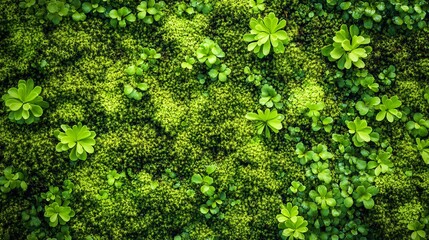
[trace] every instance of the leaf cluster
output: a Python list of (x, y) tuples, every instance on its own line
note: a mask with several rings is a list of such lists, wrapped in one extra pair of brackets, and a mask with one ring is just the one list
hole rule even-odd
[(251, 29), (251, 32), (244, 35), (243, 40), (250, 43), (248, 46), (248, 51), (252, 51), (260, 58), (267, 56), (271, 51), (272, 48), (275, 53), (284, 53), (285, 49), (284, 45), (289, 43), (290, 39), (285, 30), (281, 30), (286, 26), (286, 21), (284, 20), (279, 21), (279, 20), (274, 13), (270, 13), (262, 19), (258, 19), (252, 18), (249, 25)]
[(370, 39), (368, 36), (360, 35), (358, 34), (360, 33), (359, 29), (356, 25), (352, 25), (349, 27), (343, 23), (340, 30), (336, 32), (336, 36), (332, 38), (332, 42), (328, 45), (322, 48), (322, 54), (327, 57), (331, 61), (337, 61), (337, 67), (342, 70), (343, 68), (350, 69), (352, 64), (359, 68), (364, 68), (365, 64), (362, 59), (366, 59), (368, 56), (368, 54), (372, 52), (371, 46), (361, 47), (362, 45), (366, 45), (370, 43)]
[(87, 153), (92, 154), (94, 151), (93, 145), (94, 146), (96, 142), (94, 139), (97, 134), (93, 131), (89, 131), (88, 126), (83, 126), (80, 122), (79, 124), (72, 127), (65, 125), (61, 125), (61, 129), (65, 132), (61, 132), (56, 130), (54, 134), (60, 141), (56, 146), (56, 151), (59, 152), (68, 151), (66, 150), (72, 149), (69, 155), (70, 160), (75, 161), (79, 159), (82, 160), (87, 160)]
[(34, 83), (31, 79), (29, 80), (19, 80), (18, 84), (18, 88), (13, 87), (8, 90), (7, 94), (3, 95), (2, 98), (9, 112), (9, 119), (14, 122), (21, 124), (23, 123), (30, 124), (34, 122), (38, 122), (43, 113), (43, 108), (48, 108), (48, 103), (44, 101), (40, 94), (43, 89), (39, 86), (34, 87)]
[(254, 121), (255, 123), (256, 130), (259, 135), (263, 134), (265, 131), (265, 135), (268, 139), (269, 138), (271, 137), (270, 128), (274, 133), (278, 133), (283, 127), (282, 124), (283, 118), (284, 120), (284, 115), (280, 114), (278, 114), (276, 109), (275, 108), (272, 112), (270, 109), (267, 109), (263, 112), (262, 110), (258, 110), (257, 113), (247, 113), (245, 117), (249, 120)]

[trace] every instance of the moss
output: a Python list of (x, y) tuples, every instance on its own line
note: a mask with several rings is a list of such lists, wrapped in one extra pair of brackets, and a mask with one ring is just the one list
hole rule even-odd
[[(346, 134), (345, 118), (353, 119), (357, 114), (344, 115), (343, 103), (353, 107), (360, 94), (349, 95), (328, 80), (337, 67), (322, 56), (320, 50), (342, 23), (352, 24), (341, 18), (341, 13), (334, 11), (332, 16), (319, 16), (313, 2), (266, 0), (266, 10), (258, 15), (251, 12), (247, 1), (222, 0), (212, 1), (214, 8), (212, 13), (178, 17), (175, 13), (176, 1), (167, 0), (166, 14), (160, 22), (150, 25), (138, 21), (121, 30), (109, 27), (108, 18), (92, 14), (83, 22), (74, 22), (68, 17), (56, 26), (49, 22), (42, 24), (31, 12), (19, 9), (15, 1), (8, 0), (0, 2), (0, 90), (3, 94), (20, 79), (32, 78), (43, 88), (42, 95), (49, 105), (38, 124), (18, 125), (8, 121), (6, 108), (0, 108), (0, 169), (11, 165), (24, 171), (30, 187), (26, 193), (14, 193), (0, 200), (0, 237), (20, 240), (31, 231), (21, 223), (20, 214), (50, 185), (60, 186), (66, 178), (75, 182), (74, 198), (71, 204), (76, 213), (69, 223), (73, 238), (84, 239), (90, 235), (95, 239), (170, 239), (183, 232), (189, 232), (191, 239), (279, 239), (276, 217), (282, 203), (308, 198), (308, 191), (297, 197), (287, 192), (292, 181), (299, 180), (310, 190), (320, 183), (304, 176), (307, 167), (297, 163), (294, 142), (283, 139), (289, 126), (300, 126), (302, 140), (308, 147), (323, 143), (332, 153), (337, 149), (331, 138), (331, 133)], [(406, 121), (378, 122), (372, 117), (365, 117), (371, 127), (380, 131), (380, 139), (393, 147), (393, 171), (376, 177), (375, 184), (380, 190), (373, 210), (355, 209), (355, 217), (371, 225), (370, 232), (377, 239), (405, 239), (409, 234), (405, 225), (428, 208), (428, 176), (425, 165), (415, 145), (415, 139), (403, 128)], [(427, 37), (424, 31), (397, 34), (393, 37), (371, 29), (371, 45), (374, 50), (366, 62), (367, 68), (374, 76), (391, 64), (397, 68), (396, 80), (391, 87), (384, 87), (374, 96), (397, 95), (404, 105), (414, 112), (428, 113), (428, 105), (422, 95), (427, 83)], [(256, 136), (254, 124), (244, 118), (245, 114), (262, 108), (258, 103), (261, 88), (247, 82), (243, 70), (246, 66), (261, 70), (265, 81), (281, 94), (286, 107), (278, 111), (285, 115), (282, 131), (268, 139)], [(252, 17), (264, 16), (271, 11), (287, 21), (286, 30), (291, 39), (284, 54), (272, 54), (261, 60), (248, 50), (242, 36), (251, 30), (248, 25)], [(74, 124), (82, 122), (97, 133), (95, 151), (86, 161), (70, 162), (68, 154), (54, 151), (58, 141), (53, 134), (62, 124)], [(179, 66), (186, 56), (193, 56), (200, 43), (207, 37), (217, 42), (227, 55), (221, 61), (233, 70), (227, 82), (212, 81), (207, 77), (206, 83), (200, 84), (197, 79), (198, 73), (207, 76), (208, 69), (198, 62), (189, 72)], [(198, 207), (208, 200), (190, 180), (193, 173), (204, 173), (206, 165), (217, 165), (217, 171), (212, 174), (216, 188), (227, 193), (227, 199), (220, 209), (226, 218), (206, 219)], [(152, 47), (163, 56), (141, 77), (127, 76), (123, 70), (137, 60), (139, 47)], [(321, 115), (334, 117), (333, 133), (311, 131), (311, 120), (305, 116), (306, 103), (324, 102), (326, 106)], [(150, 86), (140, 101), (128, 99), (123, 92), (124, 85), (145, 82)], [(127, 173), (120, 189), (107, 184), (106, 173), (112, 169)], [(111, 4), (113, 8), (126, 6), (135, 11), (136, 2), (122, 0)], [(109, 198), (101, 201), (96, 197), (100, 190), (109, 190)], [(54, 236), (56, 231), (43, 222), (41, 229)], [(345, 160), (336, 152), (331, 167)], [(167, 168), (178, 175), (171, 179), (165, 173)], [(367, 148), (377, 150), (381, 143), (370, 143)], [(42, 59), (49, 64), (43, 69), (39, 67)], [(156, 189), (151, 188), (152, 180), (160, 183)], [(240, 204), (232, 206), (231, 200), (241, 200)], [(196, 192), (195, 196), (188, 196), (190, 188)], [(335, 172), (332, 184), (339, 183)], [(403, 173), (412, 170), (412, 178)], [(312, 11), (317, 15), (312, 18), (307, 15)]]

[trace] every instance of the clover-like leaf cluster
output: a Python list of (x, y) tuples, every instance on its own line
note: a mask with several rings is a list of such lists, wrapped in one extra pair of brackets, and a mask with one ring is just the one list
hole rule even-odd
[(126, 7), (123, 7), (119, 9), (112, 9), (109, 13), (110, 18), (111, 18), (110, 22), (111, 26), (116, 27), (118, 26), (122, 28), (126, 26), (127, 24), (127, 22), (134, 22), (136, 21), (136, 17), (132, 12), (131, 10)]
[(141, 100), (143, 96), (143, 94), (141, 91), (145, 92), (146, 91), (149, 89), (149, 85), (146, 83), (138, 83), (137, 85), (136, 83), (136, 88), (129, 84), (124, 85), (124, 93), (128, 98), (136, 100)]
[(275, 108), (279, 109), (283, 108), (283, 104), (281, 101), (281, 95), (277, 93), (277, 91), (271, 86), (267, 84), (264, 84), (261, 89), (261, 96), (259, 100), (259, 102), (261, 105), (265, 105), (266, 107), (270, 108), (274, 106)]
[(137, 7), (137, 9), (139, 13), (137, 14), (137, 18), (141, 20), (145, 23), (148, 24), (153, 24), (155, 20), (157, 22), (161, 19), (164, 14), (162, 11), (165, 7), (165, 1), (155, 2), (155, 0), (149, 0), (147, 1), (142, 1)]
[(75, 212), (68, 206), (68, 202), (67, 201), (62, 204), (58, 202), (53, 202), (52, 204), (45, 206), (45, 211), (44, 216), (49, 219), (49, 226), (54, 227), (55, 227), (59, 224), (61, 225), (65, 225), (71, 218), (75, 216)]
[(3, 176), (0, 176), (0, 188), (1, 192), (6, 193), (10, 192), (12, 190), (17, 188), (21, 188), (24, 191), (26, 191), (28, 187), (27, 183), (24, 180), (24, 174), (21, 172), (13, 172), (13, 168), (11, 166), (7, 167), (3, 170)]

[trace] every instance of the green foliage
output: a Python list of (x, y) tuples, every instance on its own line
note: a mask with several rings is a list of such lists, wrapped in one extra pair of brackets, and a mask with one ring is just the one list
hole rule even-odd
[(190, 0), (190, 6), (194, 8), (197, 12), (199, 12), (203, 14), (207, 14), (211, 12), (213, 8), (213, 7), (209, 0)]
[(312, 174), (317, 175), (317, 176), (319, 180), (325, 182), (323, 183), (329, 184), (332, 180), (331, 172), (330, 172), (328, 163), (316, 162), (317, 163), (313, 163), (310, 165), (311, 171)]
[(106, 0), (92, 0), (88, 2), (83, 2), (81, 6), (82, 9), (85, 14), (86, 12), (86, 14), (91, 12), (96, 13), (103, 13), (107, 10), (106, 9), (105, 7), (101, 5), (102, 1), (106, 2)]
[(109, 17), (111, 18), (110, 22), (111, 26), (116, 27), (118, 26), (122, 28), (126, 26), (127, 24), (127, 22), (134, 22), (136, 21), (136, 17), (132, 12), (131, 10), (126, 7), (123, 7), (119, 9), (112, 9), (109, 13)]
[(396, 74), (395, 72), (396, 70), (395, 66), (391, 65), (386, 69), (385, 69), (380, 73), (379, 73), (378, 77), (382, 82), (385, 85), (389, 86), (391, 85), (394, 80), (395, 82)]
[(196, 14), (198, 12), (206, 15), (212, 11), (213, 7), (209, 0), (190, 0), (190, 2), (188, 5), (185, 3), (180, 3), (178, 6), (177, 14), (180, 16), (182, 16), (185, 11), (188, 15)]
[(336, 10), (344, 11), (342, 15), (343, 19), (346, 20), (350, 19), (363, 21), (365, 28), (370, 29), (376, 26), (376, 30), (380, 30), (382, 26), (388, 25), (387, 26), (390, 32), (394, 33), (396, 28), (408, 29), (410, 30), (415, 28), (422, 29), (427, 29), (427, 23), (425, 19), (428, 10), (426, 2), (416, 1), (396, 1), (392, 0), (388, 1), (379, 1), (375, 2), (369, 1), (360, 1), (352, 0), (354, 1), (334, 0), (325, 0), (331, 6), (336, 6)]
[(31, 79), (26, 81), (21, 79), (18, 83), (18, 88), (13, 87), (8, 90), (8, 93), (3, 95), (2, 98), (9, 112), (9, 119), (14, 122), (21, 124), (25, 122), (26, 124), (30, 124), (34, 122), (38, 122), (43, 113), (43, 108), (48, 108), (48, 103), (44, 101), (40, 94), (43, 89), (39, 86), (34, 87), (34, 83)]
[(153, 24), (155, 20), (157, 23), (164, 15), (163, 11), (162, 13), (163, 8), (165, 8), (165, 1), (155, 2), (155, 0), (149, 0), (147, 1), (142, 1), (137, 7), (138, 12), (137, 17), (138, 19), (143, 20), (144, 23), (149, 24)]
[(368, 46), (362, 48), (361, 45), (365, 45), (370, 43), (370, 38), (359, 34), (360, 33), (359, 28), (355, 25), (351, 25), (350, 28), (343, 24), (340, 29), (332, 39), (333, 41), (329, 45), (322, 48), (322, 54), (327, 57), (331, 61), (337, 61), (337, 67), (342, 70), (343, 68), (350, 69), (352, 64), (359, 68), (365, 68), (365, 63), (361, 60), (367, 58), (370, 52), (371, 54), (372, 48)]
[(142, 99), (143, 95), (143, 93), (141, 92), (140, 91), (143, 91), (143, 92), (147, 91), (149, 87), (147, 83), (138, 83), (137, 85), (136, 83), (136, 88), (129, 84), (124, 85), (124, 93), (128, 98), (133, 99), (138, 101)]
[(372, 161), (368, 161), (368, 169), (374, 169), (374, 172), (376, 176), (378, 176), (382, 173), (386, 173), (391, 169), (393, 168), (393, 164), (390, 159), (392, 152), (392, 148), (390, 147), (386, 150), (388, 151), (380, 150), (379, 149), (378, 154), (374, 153), (369, 156), (369, 157)]
[(307, 225), (309, 224), (308, 223), (303, 217), (299, 216), (295, 218), (291, 218), (285, 221), (285, 228), (282, 233), (282, 238), (284, 238), (284, 239), (288, 237), (289, 240), (298, 239), (305, 239), (304, 232), (305, 234), (308, 230)]
[(332, 207), (336, 206), (337, 202), (336, 201), (334, 197), (333, 199), (333, 195), (332, 191), (328, 191), (328, 189), (323, 185), (319, 185), (317, 188), (317, 193), (315, 190), (311, 190), (309, 193), (309, 195), (316, 203), (320, 205), (322, 209), (329, 209), (327, 208)]
[(300, 182), (298, 181), (292, 181), (291, 185), (289, 189), (294, 193), (301, 192), (305, 191), (306, 187)]
[(279, 21), (279, 20), (274, 13), (270, 13), (263, 19), (258, 19), (252, 18), (249, 25), (251, 29), (250, 33), (244, 35), (243, 40), (250, 43), (248, 46), (248, 51), (253, 51), (260, 59), (270, 54), (272, 48), (275, 53), (284, 53), (285, 49), (284, 45), (289, 43), (290, 39), (285, 30), (281, 30), (286, 26), (286, 21), (284, 20)]
[(268, 139), (269, 138), (271, 137), (270, 128), (274, 133), (278, 133), (282, 128), (282, 122), (284, 118), (284, 115), (280, 114), (278, 114), (276, 110), (271, 111), (270, 109), (266, 109), (264, 113), (262, 110), (258, 110), (257, 113), (247, 113), (245, 117), (249, 120), (254, 121), (255, 121), (255, 126), (258, 134), (261, 135), (264, 131), (265, 128), (265, 135)]
[(366, 209), (372, 209), (374, 206), (374, 201), (372, 197), (378, 194), (378, 188), (374, 186), (369, 186), (366, 184), (357, 187), (354, 191), (352, 195), (353, 197), (356, 201), (356, 206), (362, 206), (362, 203)]
[(251, 70), (250, 67), (246, 66), (244, 69), (244, 72), (247, 76), (246, 81), (255, 84), (255, 86), (260, 86), (261, 82), (263, 79), (262, 74), (261, 76), (261, 71), (260, 71), (256, 69)]
[[(46, 200), (50, 205), (45, 205), (44, 210), (44, 216), (51, 227), (55, 227), (59, 225), (65, 225), (71, 218), (75, 216), (75, 213), (69, 205), (72, 199), (72, 195), (74, 184), (69, 180), (65, 180), (62, 187), (62, 191), (60, 191), (58, 187), (50, 186), (48, 192), (41, 194), (42, 199)], [(66, 229), (61, 229), (62, 234), (68, 235)]]
[(334, 77), (337, 78), (338, 85), (342, 88), (345, 87), (349, 88), (348, 92), (352, 93), (356, 93), (360, 91), (360, 90), (364, 92), (364, 95), (368, 94), (372, 95), (372, 92), (378, 92), (379, 90), (379, 84), (375, 82), (375, 79), (373, 75), (366, 70), (358, 70), (351, 73), (343, 74), (343, 73), (335, 75), (337, 76)]
[(61, 198), (61, 194), (59, 188), (60, 187), (50, 186), (48, 192), (44, 193), (41, 193), (41, 198), (49, 202), (50, 201), (55, 201), (56, 198)]
[(185, 56), (185, 62), (182, 62), (181, 65), (182, 68), (192, 70), (193, 66), (193, 65), (196, 61), (193, 57)]
[(305, 106), (310, 110), (305, 114), (309, 117), (312, 118), (316, 117), (316, 118), (320, 117), (320, 111), (322, 111), (324, 109), (325, 105), (323, 102), (319, 102), (314, 104), (313, 103), (309, 103)]
[(376, 110), (377, 109), (381, 111), (376, 115), (376, 120), (378, 121), (382, 121), (385, 117), (389, 122), (393, 122), (395, 119), (399, 119), (403, 116), (401, 111), (396, 109), (402, 105), (402, 103), (398, 98), (397, 96), (392, 96), (394, 97), (389, 98), (385, 95), (381, 98), (382, 103), (376, 106)]
[[(203, 176), (199, 174), (194, 174), (191, 179), (192, 182), (196, 184), (203, 184), (200, 188), (201, 193), (209, 198), (205, 203), (200, 206), (200, 212), (205, 215), (206, 218), (210, 218), (214, 215), (220, 213), (220, 207), (226, 200), (226, 192), (216, 193), (216, 188), (212, 184), (214, 183), (214, 179), (208, 175), (210, 175), (214, 173), (216, 169), (216, 165), (210, 165), (206, 167), (206, 171), (207, 175)], [(223, 218), (223, 213), (219, 214), (219, 218)]]
[(210, 68), (214, 65), (219, 65), (220, 63), (220, 58), (221, 58), (225, 57), (225, 53), (222, 50), (218, 44), (208, 38), (206, 38), (200, 45), (196, 52), (196, 56), (199, 62), (202, 63), (206, 63), (206, 65)]
[(261, 96), (259, 100), (259, 103), (264, 106), (264, 105), (269, 108), (273, 107), (273, 106), (278, 109), (282, 109), (283, 108), (283, 104), (281, 101), (281, 95), (277, 93), (275, 89), (271, 86), (267, 84), (264, 84), (261, 89)]
[(413, 120), (408, 121), (406, 124), (406, 129), (415, 137), (425, 137), (428, 135), (429, 121), (429, 120), (425, 120), (423, 117), (423, 114), (419, 113), (415, 113), (413, 116)]
[(60, 188), (55, 186), (49, 186), (49, 188), (48, 192), (42, 193), (41, 194), (41, 198), (48, 202), (54, 201), (65, 200), (70, 200), (72, 196), (74, 185), (70, 180), (65, 180), (62, 187), (62, 191), (60, 191)]
[(289, 126), (288, 129), (288, 133), (285, 134), (285, 139), (289, 141), (292, 141), (297, 142), (301, 141), (301, 137), (298, 135), (301, 133), (301, 129), (299, 127), (295, 127)]
[(208, 73), (211, 78), (211, 79), (215, 80), (216, 78), (220, 81), (222, 82), (226, 82), (227, 78), (230, 74), (231, 73), (231, 69), (226, 66), (225, 64), (221, 64), (221, 65), (214, 66)]
[(57, 201), (55, 202), (54, 202), (49, 205), (45, 206), (45, 211), (44, 216), (49, 219), (49, 226), (54, 227), (58, 226), (58, 222), (61, 225), (65, 225), (71, 218), (75, 216), (75, 212), (68, 206), (69, 202), (63, 202), (61, 205), (61, 201)]
[(254, 13), (260, 13), (260, 12), (265, 10), (265, 7), (264, 0), (249, 0), (249, 6), (251, 7), (251, 11)]
[(423, 224), (418, 221), (412, 221), (414, 222), (410, 222), (407, 226), (408, 230), (409, 230), (413, 231), (411, 235), (411, 239), (413, 240), (417, 240), (426, 239), (426, 233), (424, 230), (425, 224)]
[(50, 0), (46, 7), (48, 12), (47, 17), (50, 21), (56, 25), (60, 23), (63, 18), (64, 17), (68, 15), (70, 9), (70, 5), (62, 1), (58, 0), (52, 0), (51, 2)]
[(31, 209), (24, 210), (21, 214), (22, 221), (27, 228), (36, 228), (40, 226), (42, 222), (41, 221), (38, 216), (41, 211), (42, 213), (43, 209), (41, 206), (36, 207), (33, 205), (32, 204)]
[(417, 148), (425, 163), (428, 164), (429, 164), (429, 140), (420, 140), (420, 138), (416, 138)]
[(139, 53), (138, 55), (139, 57), (135, 64), (128, 67), (125, 71), (128, 75), (133, 76), (143, 76), (143, 73), (149, 70), (150, 67), (154, 67), (159, 59), (161, 58), (161, 54), (156, 51), (155, 49), (151, 48), (144, 48), (140, 46), (139, 47)]
[(312, 118), (312, 130), (314, 131), (318, 131), (323, 128), (325, 132), (329, 133), (330, 132), (332, 131), (334, 121), (332, 117), (324, 117), (320, 118)]
[(379, 105), (381, 101), (379, 97), (371, 97), (370, 95), (366, 94), (365, 93), (362, 97), (362, 100), (364, 101), (358, 101), (355, 106), (356, 110), (358, 110), (359, 114), (363, 116), (367, 115), (368, 117), (372, 117), (374, 114), (375, 107)]
[(296, 239), (304, 239), (304, 235), (308, 230), (307, 226), (308, 222), (304, 220), (303, 216), (298, 216), (299, 212), (298, 211), (298, 206), (293, 206), (290, 202), (285, 205), (281, 205), (281, 214), (277, 215), (276, 217), (279, 223), (278, 227), (283, 230), (281, 231), (282, 239), (287, 238), (291, 240)]
[(59, 152), (68, 151), (66, 150), (72, 149), (69, 155), (70, 160), (75, 161), (79, 159), (82, 160), (87, 160), (87, 153), (93, 153), (94, 151), (93, 145), (94, 146), (96, 142), (94, 138), (97, 134), (93, 131), (89, 131), (88, 126), (83, 126), (80, 122), (78, 125), (74, 125), (72, 128), (67, 125), (61, 125), (61, 129), (65, 132), (61, 132), (56, 130), (54, 134), (60, 141), (56, 146), (56, 151)]
[(367, 121), (365, 120), (361, 120), (360, 117), (356, 117), (354, 121), (346, 121), (346, 124), (349, 129), (349, 133), (354, 134), (352, 139), (355, 146), (360, 147), (361, 145), (362, 147), (365, 142), (369, 142), (372, 140), (374, 140), (374, 136), (371, 136), (372, 131), (371, 127), (367, 126)]
[(96, 199), (99, 200), (103, 200), (108, 199), (109, 195), (109, 191), (107, 190), (99, 190), (98, 194), (96, 195)]
[(13, 168), (11, 166), (7, 167), (3, 170), (3, 176), (0, 176), (0, 189), (2, 193), (8, 193), (12, 190), (17, 188), (21, 188), (24, 191), (26, 191), (28, 187), (27, 183), (24, 180), (24, 174), (21, 172), (13, 172)]
[(112, 170), (108, 172), (107, 177), (107, 181), (109, 185), (113, 185), (117, 188), (119, 188), (121, 187), (123, 183), (120, 179), (126, 177), (125, 172), (118, 173), (116, 170)]
[(424, 98), (425, 100), (426, 98), (426, 100), (429, 105), (429, 87), (427, 87), (426, 89), (425, 87)]
[(36, 0), (23, 0), (25, 1), (21, 1), (19, 4), (20, 7), (23, 8), (29, 8), (35, 5), (36, 4)]

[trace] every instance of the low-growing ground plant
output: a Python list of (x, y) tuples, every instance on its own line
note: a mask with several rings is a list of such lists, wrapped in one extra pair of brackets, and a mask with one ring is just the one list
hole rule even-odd
[(44, 101), (40, 95), (43, 89), (39, 86), (34, 86), (34, 82), (30, 79), (31, 80), (20, 80), (18, 83), (18, 88), (13, 87), (8, 90), (7, 94), (3, 95), (2, 98), (9, 112), (9, 119), (14, 122), (21, 124), (23, 123), (30, 124), (34, 122), (38, 122), (43, 113), (43, 108), (48, 108), (48, 103)]
[(259, 100), (259, 102), (260, 104), (269, 108), (272, 108), (273, 106), (278, 109), (282, 109), (283, 108), (283, 104), (281, 101), (281, 95), (277, 93), (277, 91), (271, 86), (267, 84), (264, 84), (261, 89), (261, 96)]
[(343, 68), (350, 69), (353, 65), (359, 68), (364, 68), (365, 64), (362, 59), (368, 58), (368, 54), (372, 52), (372, 48), (369, 46), (361, 47), (362, 45), (366, 45), (370, 43), (370, 37), (363, 35), (359, 35), (360, 33), (359, 28), (355, 25), (351, 25), (349, 28), (347, 25), (343, 24), (340, 29), (332, 39), (329, 45), (322, 48), (322, 54), (327, 57), (331, 61), (337, 61), (337, 67), (342, 70)]
[(210, 68), (214, 65), (219, 65), (220, 63), (220, 58), (224, 58), (225, 54), (218, 44), (216, 43), (212, 40), (208, 38), (206, 38), (200, 45), (196, 52), (196, 56), (198, 60), (200, 63), (204, 63)]
[(406, 125), (406, 129), (415, 137), (425, 137), (428, 135), (429, 121), (423, 118), (423, 114), (419, 113), (415, 113), (413, 116), (413, 119), (407, 122)]
[(163, 11), (161, 11), (165, 8), (165, 4), (166, 5), (164, 1), (155, 2), (155, 0), (150, 0), (146, 1), (142, 1), (137, 7), (138, 12), (137, 17), (137, 18), (141, 20), (145, 23), (148, 24), (153, 24), (155, 20), (157, 23), (164, 15)]
[(215, 215), (219, 214), (218, 216), (222, 219), (224, 215), (220, 211), (220, 207), (226, 200), (226, 192), (216, 192), (216, 188), (213, 186), (214, 180), (210, 175), (216, 171), (217, 167), (214, 165), (210, 165), (206, 167), (206, 171), (207, 175), (194, 174), (191, 179), (192, 183), (198, 184), (202, 184), (200, 188), (201, 193), (209, 198), (205, 203), (200, 206), (200, 212), (208, 219)]
[(282, 124), (283, 118), (284, 120), (284, 115), (280, 114), (278, 114), (276, 109), (272, 111), (269, 109), (267, 109), (263, 112), (262, 110), (258, 110), (257, 113), (247, 113), (245, 117), (249, 120), (254, 121), (255, 121), (255, 126), (258, 134), (260, 135), (264, 133), (265, 131), (265, 135), (268, 139), (269, 138), (271, 137), (270, 128), (274, 133), (278, 133), (283, 127)]
[(22, 172), (13, 172), (13, 167), (9, 166), (10, 167), (6, 167), (3, 171), (3, 176), (0, 176), (0, 189), (2, 193), (7, 193), (14, 189), (19, 188), (20, 188), (24, 191), (26, 191), (28, 187), (27, 183), (25, 182), (24, 175)]
[(284, 53), (285, 49), (285, 45), (289, 43), (290, 39), (288, 35), (285, 30), (281, 30), (286, 26), (286, 20), (280, 20), (276, 17), (274, 13), (270, 13), (263, 19), (258, 19), (252, 18), (249, 25), (251, 29), (250, 33), (244, 35), (243, 40), (250, 43), (247, 49), (253, 52), (260, 58), (267, 56), (273, 48), (274, 53)]
[(136, 17), (132, 12), (131, 10), (126, 7), (123, 7), (119, 9), (112, 9), (109, 13), (110, 18), (111, 18), (110, 22), (111, 26), (116, 27), (118, 26), (122, 28), (127, 26), (127, 22), (134, 22), (136, 21)]
[(143, 95), (142, 91), (143, 92), (147, 91), (149, 88), (148, 84), (146, 83), (138, 83), (137, 85), (136, 83), (136, 88), (129, 84), (124, 85), (124, 93), (128, 98), (133, 99), (138, 101), (142, 99)]
[(182, 68), (192, 70), (193, 66), (193, 64), (197, 61), (192, 57), (186, 56), (185, 59), (185, 61), (181, 63), (181, 66)]
[(352, 139), (354, 144), (358, 147), (362, 146), (366, 142), (370, 142), (371, 138), (372, 128), (367, 125), (367, 121), (363, 120), (358, 117), (353, 121), (346, 121), (346, 124), (349, 129), (349, 134), (354, 134)]
[(265, 7), (264, 0), (249, 0), (249, 6), (251, 7), (251, 11), (254, 13), (260, 13), (260, 12), (265, 10)]
[(226, 66), (225, 64), (220, 64), (222, 65), (214, 66), (208, 73), (211, 79), (215, 80), (217, 79), (222, 82), (225, 82), (230, 74), (231, 74), (231, 69)]
[(421, 156), (426, 164), (429, 164), (429, 140), (422, 140), (419, 138), (416, 139), (417, 147), (418, 151), (419, 151)]
[(112, 170), (108, 172), (107, 176), (107, 180), (108, 184), (112, 186), (113, 184), (116, 188), (120, 188), (122, 186), (123, 182), (121, 181), (120, 180), (125, 177), (125, 172), (118, 173), (116, 170)]
[(96, 135), (95, 131), (90, 131), (87, 126), (83, 126), (80, 122), (79, 124), (72, 127), (65, 125), (61, 125), (61, 129), (65, 132), (61, 132), (56, 130), (54, 134), (60, 141), (56, 146), (56, 152), (62, 152), (71, 149), (69, 156), (70, 160), (75, 161), (79, 159), (82, 160), (87, 160), (87, 153), (92, 154), (94, 151), (93, 145), (94, 146), (96, 142), (94, 139)]
[(45, 211), (44, 216), (49, 219), (49, 226), (54, 227), (55, 227), (59, 224), (61, 225), (65, 225), (71, 218), (75, 216), (75, 212), (68, 206), (69, 202), (64, 202), (58, 201), (60, 202), (54, 202), (49, 205), (45, 206)]
[(402, 103), (398, 98), (397, 96), (392, 96), (394, 97), (389, 98), (385, 95), (381, 98), (381, 103), (375, 107), (379, 110), (378, 115), (377, 113), (376, 118), (377, 121), (381, 121), (386, 118), (389, 122), (393, 122), (396, 119), (401, 119), (402, 115), (402, 111), (396, 109), (402, 105)]
[(256, 69), (249, 69), (251, 68), (247, 66), (244, 68), (244, 72), (247, 76), (246, 81), (255, 84), (255, 86), (260, 86), (261, 82), (262, 82), (263, 78), (260, 71)]

